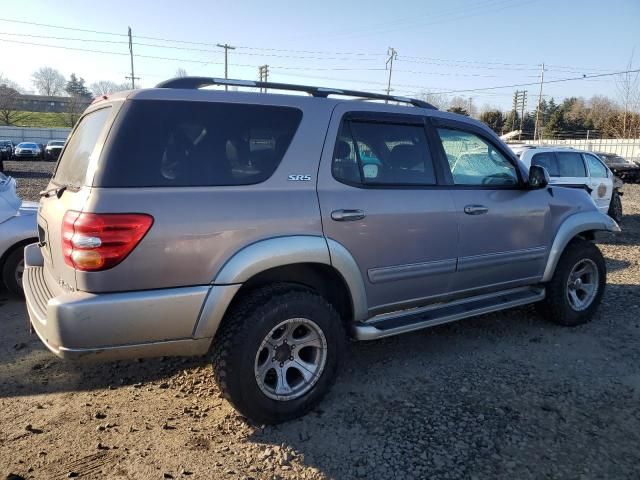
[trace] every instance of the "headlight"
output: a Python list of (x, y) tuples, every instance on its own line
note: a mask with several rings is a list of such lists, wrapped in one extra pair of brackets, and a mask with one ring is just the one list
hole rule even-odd
[(17, 154), (21, 152), (21, 149), (17, 148), (16, 147), (15, 152)]

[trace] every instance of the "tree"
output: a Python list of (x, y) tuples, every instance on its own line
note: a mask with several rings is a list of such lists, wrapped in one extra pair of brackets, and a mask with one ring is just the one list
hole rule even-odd
[(30, 112), (19, 111), (20, 103), (20, 93), (17, 89), (7, 85), (8, 82), (5, 78), (5, 83), (0, 84), (0, 124), (7, 125), (16, 125), (26, 120), (31, 116)]
[(183, 68), (178, 68), (175, 73), (175, 77), (186, 77), (188, 76), (187, 71)]
[(130, 88), (128, 84), (119, 84), (115, 82), (108, 80), (101, 80), (91, 84), (90, 89), (93, 95), (96, 96), (108, 95), (115, 92), (126, 90)]
[[(619, 130), (619, 137), (624, 138), (629, 138), (634, 135), (638, 135), (640, 129), (640, 125), (636, 121), (637, 116), (634, 116), (633, 113), (640, 111), (640, 72), (630, 72), (619, 75), (616, 80), (616, 86), (619, 100), (622, 106), (622, 124)], [(627, 71), (633, 70), (633, 60), (634, 54), (633, 51), (627, 66)]]
[(446, 95), (425, 91), (418, 95), (418, 99), (424, 100), (437, 108), (441, 110), (446, 110), (449, 105), (449, 99)]
[(480, 121), (488, 125), (492, 130), (498, 134), (502, 133), (504, 125), (504, 120), (503, 115), (501, 111), (496, 109), (497, 110), (492, 110), (486, 111), (481, 114), (479, 118)]
[(67, 107), (66, 111), (63, 115), (63, 120), (65, 124), (69, 127), (73, 127), (76, 123), (87, 106), (87, 99), (78, 95), (71, 95)]
[(457, 106), (453, 106), (446, 110), (449, 112), (468, 116), (469, 116), (469, 113), (464, 108)]
[(65, 90), (69, 95), (73, 97), (75, 96), (89, 100), (93, 97), (85, 85), (85, 81), (82, 77), (78, 78), (76, 77), (75, 73), (72, 73), (69, 80), (65, 86)]
[(65, 84), (65, 80), (63, 75), (57, 70), (51, 67), (46, 66), (40, 68), (32, 74), (32, 82), (39, 94), (49, 96), (58, 96), (64, 94)]

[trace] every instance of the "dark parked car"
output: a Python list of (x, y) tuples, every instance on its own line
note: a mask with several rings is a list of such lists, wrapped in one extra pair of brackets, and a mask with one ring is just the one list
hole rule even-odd
[(10, 160), (13, 154), (14, 146), (13, 142), (10, 140), (0, 140), (0, 160)]
[(42, 150), (38, 144), (29, 142), (22, 142), (15, 147), (13, 157), (16, 159), (33, 159), (37, 160), (41, 158), (42, 154)]
[(630, 160), (628, 160), (619, 155), (610, 153), (600, 152), (596, 152), (597, 154), (605, 163), (614, 174), (625, 182), (636, 182), (640, 180), (640, 165)]
[(45, 150), (45, 160), (50, 161), (56, 161), (60, 154), (64, 146), (65, 142), (61, 140), (52, 140), (47, 143)]

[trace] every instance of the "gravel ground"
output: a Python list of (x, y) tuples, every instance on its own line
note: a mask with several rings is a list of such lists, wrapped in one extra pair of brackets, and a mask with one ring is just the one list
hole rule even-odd
[[(603, 237), (599, 243), (609, 266), (608, 286), (602, 307), (591, 323), (570, 330), (548, 323), (526, 307), (375, 342), (354, 344), (334, 389), (315, 411), (301, 419), (270, 428), (246, 423), (219, 395), (206, 360), (161, 359), (94, 365), (66, 364), (47, 352), (37, 339), (27, 333), (24, 303), (0, 293), (0, 319), (5, 329), (0, 339), (0, 478), (14, 474), (19, 478), (137, 478), (310, 479), (333, 478), (411, 479), (640, 478), (640, 185), (625, 186), (623, 234), (614, 239)], [(51, 164), (27, 164), (20, 173), (8, 162), (22, 194), (34, 199), (45, 184)]]

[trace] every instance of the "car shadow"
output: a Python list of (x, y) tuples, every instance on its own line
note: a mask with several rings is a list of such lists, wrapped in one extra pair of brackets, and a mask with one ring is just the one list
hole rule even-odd
[(619, 225), (623, 232), (613, 234), (608, 232), (600, 232), (596, 234), (596, 242), (606, 245), (640, 245), (640, 214), (625, 214)]

